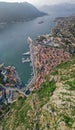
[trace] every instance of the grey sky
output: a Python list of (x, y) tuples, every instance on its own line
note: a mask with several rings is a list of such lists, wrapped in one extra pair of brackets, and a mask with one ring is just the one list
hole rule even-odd
[(0, 0), (0, 1), (11, 2), (25, 2), (26, 1), (35, 5), (39, 5), (40, 6), (45, 4), (49, 5), (47, 4), (55, 4), (68, 2), (73, 3), (75, 3), (75, 0)]

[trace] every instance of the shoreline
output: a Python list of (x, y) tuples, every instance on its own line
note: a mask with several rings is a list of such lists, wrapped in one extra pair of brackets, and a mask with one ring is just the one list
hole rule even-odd
[[(70, 57), (70, 56), (67, 51), (66, 49), (61, 48), (60, 44), (59, 43), (64, 43), (60, 41), (60, 38), (58, 34), (57, 37), (54, 37), (54, 31), (57, 27), (58, 26), (59, 27), (61, 26), (59, 24), (59, 26), (58, 25), (59, 19), (61, 23), (62, 22), (60, 18), (59, 17), (56, 21), (56, 24), (52, 29), (50, 34), (47, 34), (39, 36), (38, 37), (37, 39), (33, 40), (29, 37), (28, 36), (27, 43), (28, 41), (30, 52), (29, 50), (30, 54), (30, 56), (33, 72), (32, 71), (33, 76), (32, 74), (31, 78), (26, 86), (25, 87), (25, 84), (23, 88), (17, 88), (19, 92), (20, 91), (24, 93), (28, 90), (32, 91), (34, 88), (38, 88), (40, 86), (40, 82), (41, 83), (45, 81), (44, 79), (44, 75), (45, 77), (53, 68), (54, 67), (59, 63), (61, 63), (61, 59), (62, 55), (60, 58), (59, 56), (59, 61), (56, 61), (58, 58), (58, 55), (62, 53), (63, 56), (62, 60), (65, 61), (64, 57), (66, 57), (66, 61), (68, 57), (69, 59)], [(51, 52), (50, 56), (51, 54), (51, 58), (53, 58), (52, 55), (53, 54), (55, 59), (53, 59), (51, 60), (50, 57), (48, 57), (47, 56), (47, 52), (48, 54), (47, 50)], [(45, 60), (47, 60), (46, 63), (47, 61), (46, 65), (45, 62), (43, 66), (43, 63)], [(43, 40), (41, 42), (41, 38), (42, 36)], [(39, 59), (42, 57), (42, 58), (40, 61)], [(49, 62), (48, 60), (49, 60), (51, 61)], [(49, 63), (51, 62), (52, 62), (51, 64)], [(40, 72), (38, 72), (39, 69)], [(62, 35), (61, 38), (62, 40)], [(45, 59), (44, 56), (46, 57)], [(49, 69), (50, 66), (50, 71)], [(17, 76), (17, 71), (16, 74)], [(62, 28), (60, 28), (58, 28), (60, 29)], [(39, 50), (40, 48), (40, 52)], [(45, 50), (45, 54), (44, 52)], [(50, 59), (46, 59), (48, 58)], [(42, 60), (44, 59), (44, 61)], [(56, 60), (54, 61), (52, 60), (54, 60)], [(58, 45), (57, 43), (58, 42)], [(52, 64), (52, 67), (51, 65)], [(38, 67), (38, 70), (37, 69)], [(39, 82), (39, 85), (38, 83)]]
[[(34, 83), (34, 88), (38, 88), (42, 82), (43, 83), (46, 80), (44, 79), (46, 75), (48, 75), (53, 68), (59, 64), (66, 61), (71, 58), (71, 54), (68, 47), (66, 49), (65, 46), (65, 42), (61, 41), (64, 39), (67, 39), (62, 36), (64, 35), (61, 35), (60, 31), (62, 30), (61, 24), (62, 22), (62, 20), (58, 17), (57, 21), (56, 19), (56, 24), (52, 29), (50, 34), (43, 35), (39, 36), (38, 37), (37, 39), (33, 40), (29, 37), (28, 36), (28, 41), (29, 45), (31, 58), (33, 70), (35, 82), (34, 81), (35, 85)], [(50, 56), (49, 57), (48, 51), (50, 52)], [(58, 29), (60, 30), (58, 33), (57, 30)], [(65, 19), (64, 21), (63, 25), (65, 23)], [(60, 21), (60, 25), (59, 23)]]

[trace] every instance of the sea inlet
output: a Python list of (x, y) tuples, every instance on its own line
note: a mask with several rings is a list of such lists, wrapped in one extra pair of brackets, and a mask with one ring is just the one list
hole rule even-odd
[[(59, 13), (53, 12), (55, 13), (51, 13), (48, 15), (43, 17), (37, 18), (31, 21), (25, 22), (18, 22), (10, 24), (4, 25), (1, 24), (0, 27), (0, 64), (4, 63), (6, 67), (7, 66), (15, 66), (16, 69), (21, 79), (24, 84), (25, 85), (29, 83), (27, 82), (29, 82), (32, 75), (32, 72), (33, 70), (31, 66), (30, 62), (26, 62), (24, 63), (22, 62), (22, 58), (29, 58), (29, 55), (26, 57), (22, 54), (28, 52), (29, 50), (29, 46), (27, 42), (27, 38), (30, 36), (33, 39), (40, 35), (45, 34), (47, 34), (51, 32), (51, 30), (55, 24), (54, 20), (56, 19), (54, 18), (61, 16), (61, 13), (57, 14)], [(40, 21), (45, 21), (41, 24), (39, 24)], [(65, 16), (65, 12), (64, 12), (62, 16)]]

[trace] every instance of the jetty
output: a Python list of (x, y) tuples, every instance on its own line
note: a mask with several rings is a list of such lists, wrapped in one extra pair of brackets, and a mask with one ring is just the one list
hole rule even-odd
[(30, 57), (32, 64), (34, 77), (35, 79), (36, 73), (35, 63), (34, 50), (34, 45), (33, 40), (29, 37), (28, 36), (27, 42), (29, 43), (30, 53)]
[(25, 59), (26, 58), (22, 58), (22, 63), (27, 63), (31, 61), (29, 58)]
[(30, 55), (30, 54), (29, 50), (28, 52), (21, 54), (24, 56)]

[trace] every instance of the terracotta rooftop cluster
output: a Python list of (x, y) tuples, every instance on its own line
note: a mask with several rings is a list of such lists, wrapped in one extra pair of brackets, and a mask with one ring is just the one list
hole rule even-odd
[(70, 53), (66, 52), (62, 49), (53, 48), (47, 47), (42, 46), (38, 44), (37, 46), (34, 46), (34, 50), (35, 54), (34, 52), (35, 60), (35, 64), (34, 62), (36, 70), (37, 71), (35, 81), (36, 81), (35, 84), (35, 88), (39, 87), (41, 84), (42, 83), (45, 81), (45, 76), (49, 74), (52, 69), (53, 68), (62, 62), (66, 61), (71, 57)]
[(15, 67), (10, 67), (12, 66), (6, 67), (3, 66), (1, 69), (1, 75), (3, 75), (3, 78), (4, 84), (7, 88), (8, 87), (14, 86), (15, 87), (19, 86), (19, 79), (15, 69)]
[(68, 59), (72, 56), (70, 55), (75, 53), (75, 16), (70, 16), (72, 17), (63, 18), (59, 18), (55, 21), (57, 21), (56, 26), (52, 30), (51, 34), (39, 36), (36, 40), (32, 41), (31, 39), (30, 43), (34, 45), (32, 46), (33, 54), (33, 64), (35, 72), (35, 78), (36, 76), (35, 81), (36, 81), (35, 84), (35, 88), (39, 87), (45, 80), (45, 76), (49, 74), (52, 69), (53, 68), (59, 64), (63, 62), (68, 60)]

